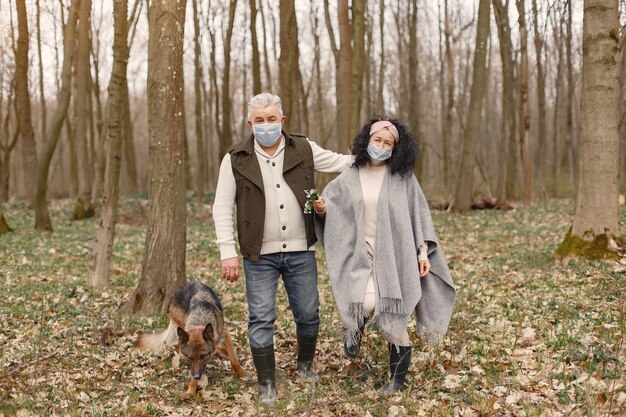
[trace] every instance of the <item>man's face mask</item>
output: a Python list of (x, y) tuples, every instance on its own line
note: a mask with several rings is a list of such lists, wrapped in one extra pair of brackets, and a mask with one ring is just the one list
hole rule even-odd
[(282, 125), (281, 123), (263, 123), (252, 125), (253, 134), (255, 138), (259, 143), (261, 145), (265, 147), (270, 147), (276, 143), (280, 139), (281, 135)]

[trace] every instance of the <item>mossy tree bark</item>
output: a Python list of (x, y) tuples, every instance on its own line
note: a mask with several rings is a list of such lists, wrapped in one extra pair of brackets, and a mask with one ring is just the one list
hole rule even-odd
[[(567, 255), (565, 248), (577, 246), (568, 241), (576, 237), (591, 244), (604, 235), (606, 239), (619, 235), (619, 191), (618, 187), (619, 161), (619, 114), (618, 110), (619, 90), (618, 58), (619, 50), (618, 0), (585, 0), (584, 5), (583, 32), (583, 49), (582, 112), (580, 157), (576, 204), (576, 210), (571, 231), (566, 238), (559, 249), (558, 254)], [(571, 253), (585, 255), (572, 249)]]
[(175, 290), (185, 282), (186, 218), (184, 164), (183, 73), (183, 43), (186, 0), (153, 0), (150, 5), (149, 16), (148, 77), (148, 126), (150, 157), (149, 176), (150, 180), (148, 226), (141, 277), (138, 286), (130, 300), (132, 311), (139, 314), (164, 314)]
[(99, 228), (96, 235), (95, 258), (93, 273), (90, 278), (90, 286), (95, 287), (104, 287), (109, 285), (113, 243), (114, 241), (118, 207), (119, 189), (119, 178), (121, 162), (122, 141), (128, 139), (123, 137), (123, 120), (124, 100), (128, 98), (125, 93), (127, 81), (127, 65), (129, 52), (127, 44), (127, 0), (114, 0), (114, 42), (113, 49), (114, 59), (108, 91), (108, 147), (104, 180), (103, 206)]
[(0, 235), (7, 233), (14, 231), (13, 230), (8, 224), (5, 217), (4, 212), (2, 205), (2, 203), (0, 203)]

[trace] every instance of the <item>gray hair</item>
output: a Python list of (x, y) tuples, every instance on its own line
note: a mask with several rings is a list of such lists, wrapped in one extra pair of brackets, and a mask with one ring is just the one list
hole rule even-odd
[(248, 104), (248, 119), (250, 119), (251, 113), (251, 108), (265, 108), (271, 106), (276, 106), (278, 110), (281, 117), (283, 116), (282, 106), (280, 97), (271, 93), (264, 92), (256, 95), (249, 99)]

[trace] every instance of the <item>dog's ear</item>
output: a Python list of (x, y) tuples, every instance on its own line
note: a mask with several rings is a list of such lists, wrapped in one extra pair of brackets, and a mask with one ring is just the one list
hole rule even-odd
[(179, 340), (179, 341), (181, 344), (185, 344), (187, 343), (189, 339), (189, 335), (188, 334), (185, 330), (180, 327), (177, 328), (177, 333)]
[(207, 341), (212, 341), (214, 338), (214, 333), (212, 324), (207, 324), (203, 331), (203, 338)]

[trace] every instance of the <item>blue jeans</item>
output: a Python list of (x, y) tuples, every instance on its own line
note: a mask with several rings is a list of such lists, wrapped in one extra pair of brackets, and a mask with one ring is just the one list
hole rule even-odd
[(282, 275), (284, 284), (296, 325), (296, 334), (302, 337), (312, 337), (317, 335), (320, 321), (319, 316), (319, 296), (317, 286), (317, 271), (315, 255), (315, 251), (303, 251), (299, 252), (283, 252), (261, 255), (259, 261), (253, 261), (244, 258), (244, 268), (249, 317), (248, 326), (248, 333), (249, 343), (252, 348), (263, 348), (273, 344), (274, 324), (276, 317), (276, 297), (279, 275)]

